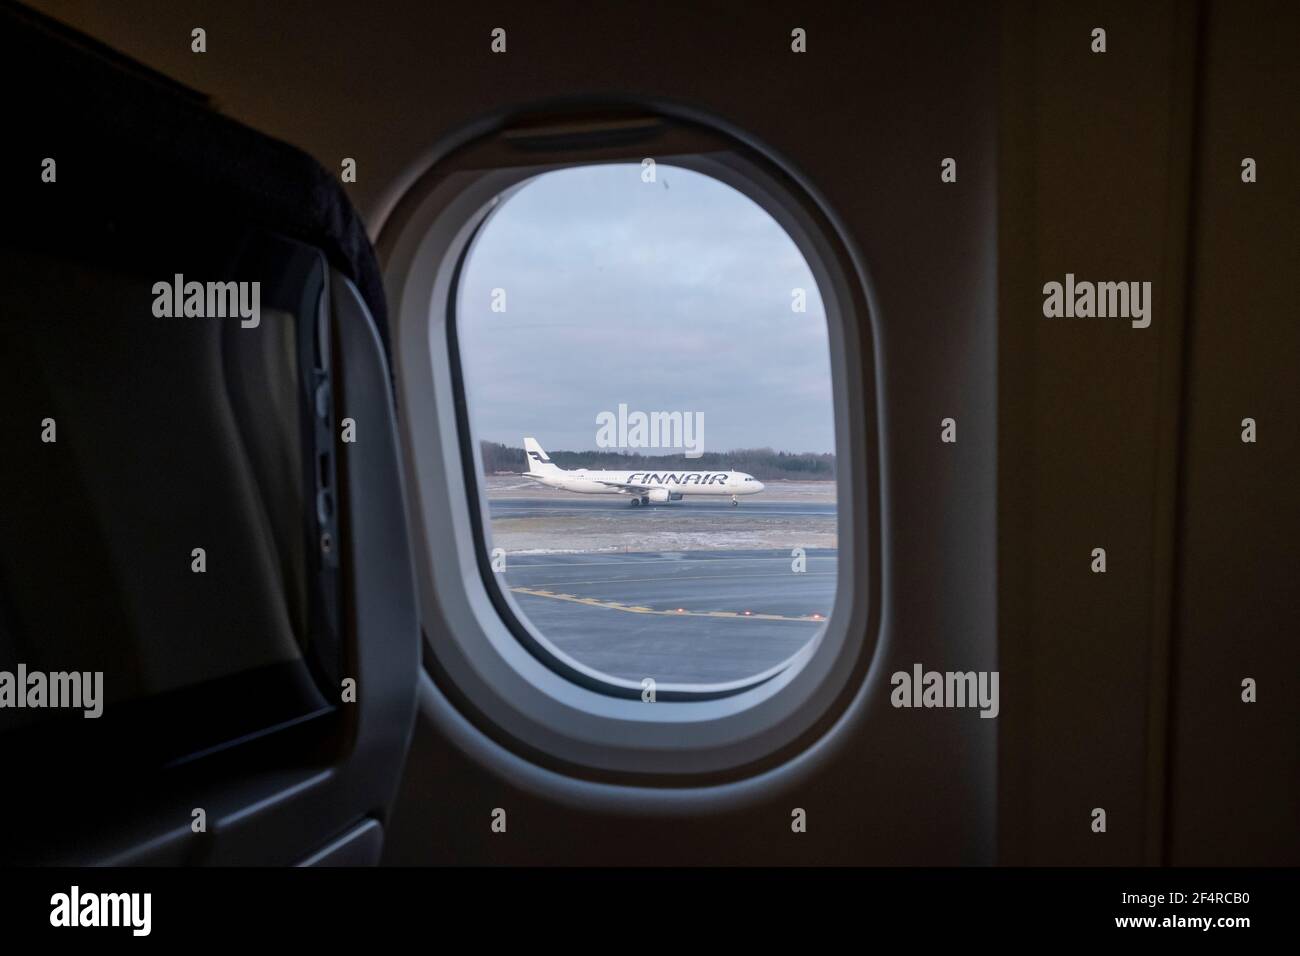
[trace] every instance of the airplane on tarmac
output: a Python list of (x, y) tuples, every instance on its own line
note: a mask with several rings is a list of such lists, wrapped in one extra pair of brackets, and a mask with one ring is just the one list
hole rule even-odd
[(687, 494), (705, 496), (730, 496), (733, 506), (739, 504), (739, 497), (756, 494), (764, 490), (764, 484), (746, 473), (731, 471), (658, 471), (564, 470), (555, 465), (534, 438), (527, 436), (524, 440), (529, 469), (523, 476), (556, 489), (585, 494), (618, 494), (631, 496), (631, 506), (680, 500)]

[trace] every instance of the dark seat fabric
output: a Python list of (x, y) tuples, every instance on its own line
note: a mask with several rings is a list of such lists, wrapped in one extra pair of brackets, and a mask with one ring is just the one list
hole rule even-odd
[[(33, 11), (0, 4), (0, 71), (7, 93), (4, 158), (8, 226), (0, 232), (0, 243), (40, 244), (42, 237), (66, 256), (71, 243), (96, 248), (113, 241), (119, 230), (140, 229), (165, 245), (170, 230), (200, 231), (205, 218), (246, 220), (321, 249), (335, 268), (354, 282), (369, 307), (387, 353), (389, 338), (380, 269), (362, 223), (335, 176), (302, 151), (217, 113), (203, 96)], [(56, 159), (57, 185), (40, 182), (41, 163), (46, 157)]]
[[(176, 693), (255, 673), (305, 668), (315, 647), (328, 645), (311, 617), (318, 574), (307, 477), (317, 470), (304, 436), (303, 410), (312, 406), (300, 388), (311, 376), (296, 348), (298, 330), (316, 325), (317, 312), (301, 273), (271, 264), (271, 245), (301, 247), (321, 274), (320, 255), (359, 287), (385, 339), (383, 296), (374, 252), (341, 187), (306, 154), (216, 114), (202, 96), (28, 11), (0, 2), (0, 76), (6, 81), (4, 226), (0, 230), (0, 448), (0, 662), (0, 669), (102, 672), (109, 717), (95, 722), (99, 734), (133, 703)], [(237, 319), (158, 315), (152, 287), (177, 275), (196, 281), (260, 282), (262, 323), (246, 330)], [(259, 730), (260, 702), (244, 695), (214, 734)], [(0, 713), (0, 735), (43, 714), (7, 709)], [(190, 563), (194, 548), (204, 549), (208, 566), (200, 575)], [(42, 182), (42, 160), (57, 162), (55, 182)], [(41, 436), (45, 421), (58, 424), (56, 442)]]

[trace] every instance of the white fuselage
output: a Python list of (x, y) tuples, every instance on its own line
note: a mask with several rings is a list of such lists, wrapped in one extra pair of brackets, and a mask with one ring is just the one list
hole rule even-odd
[(619, 471), (578, 469), (569, 471), (559, 470), (550, 474), (529, 474), (533, 480), (559, 490), (589, 494), (613, 494), (636, 495), (638, 489), (644, 489), (643, 494), (653, 500), (675, 499), (679, 496), (720, 496), (735, 497), (756, 494), (764, 490), (763, 484), (747, 474), (733, 471)]
[(739, 497), (760, 493), (764, 488), (763, 484), (748, 474), (734, 471), (647, 470), (633, 471), (593, 470), (582, 469), (564, 470), (554, 464), (536, 439), (527, 436), (524, 440), (528, 469), (524, 475), (530, 479), (555, 489), (584, 494), (614, 494), (632, 497), (632, 504), (678, 500), (686, 496), (727, 496), (735, 502)]

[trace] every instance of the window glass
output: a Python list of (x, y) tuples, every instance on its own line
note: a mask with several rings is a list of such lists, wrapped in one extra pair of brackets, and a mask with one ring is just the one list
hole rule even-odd
[(813, 274), (790, 235), (756, 202), (715, 178), (671, 164), (621, 163), (568, 168), (539, 175), (500, 198), (466, 255), (456, 302), (457, 338), (471, 430), (480, 447), (489, 522), (484, 543), (495, 578), (525, 621), (557, 651), (595, 671), (641, 684), (713, 685), (744, 681), (779, 667), (819, 633), (834, 606), (837, 548), (834, 424), (826, 319)]

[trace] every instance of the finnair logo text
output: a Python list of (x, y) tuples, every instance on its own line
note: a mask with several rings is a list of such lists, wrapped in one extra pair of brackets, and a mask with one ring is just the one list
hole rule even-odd
[(676, 473), (669, 472), (665, 473), (631, 473), (627, 480), (629, 484), (662, 485), (678, 484), (683, 486), (720, 485), (725, 486), (729, 477), (727, 473)]
[(241, 328), (256, 328), (260, 323), (260, 282), (185, 282), (182, 274), (175, 274), (172, 282), (161, 281), (154, 284), (152, 290), (154, 296), (153, 315), (160, 318), (173, 317), (189, 317), (212, 318), (239, 317)]
[(626, 403), (620, 403), (617, 412), (603, 411), (596, 415), (597, 432), (596, 445), (602, 448), (665, 448), (684, 449), (684, 458), (698, 458), (702, 456), (704, 447), (704, 412), (660, 411), (649, 412), (629, 411)]

